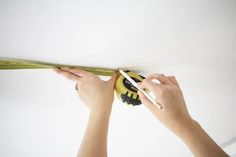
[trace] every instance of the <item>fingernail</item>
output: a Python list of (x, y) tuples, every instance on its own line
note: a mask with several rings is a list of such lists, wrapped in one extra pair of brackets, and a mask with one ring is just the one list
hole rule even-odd
[(137, 92), (140, 97), (141, 92), (139, 91)]
[(66, 67), (61, 67), (61, 69), (68, 70), (70, 68)]

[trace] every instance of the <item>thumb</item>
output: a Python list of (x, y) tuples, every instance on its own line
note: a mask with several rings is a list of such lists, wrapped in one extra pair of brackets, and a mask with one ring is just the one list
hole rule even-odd
[(114, 85), (116, 81), (119, 76), (120, 75), (116, 72), (117, 73), (114, 73), (108, 81), (110, 84), (114, 86)]
[(149, 99), (148, 101), (148, 99), (142, 92), (138, 91), (138, 94), (143, 105), (145, 105), (148, 109), (153, 110), (153, 106), (154, 106), (152, 103), (152, 101), (151, 103)]

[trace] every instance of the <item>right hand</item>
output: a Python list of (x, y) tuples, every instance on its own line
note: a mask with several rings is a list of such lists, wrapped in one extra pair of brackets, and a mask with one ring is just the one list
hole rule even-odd
[[(166, 76), (162, 74), (153, 74), (144, 79), (140, 84), (139, 82), (139, 87), (143, 89), (147, 89), (151, 91), (154, 95), (155, 96), (157, 101), (163, 106), (162, 110), (160, 109), (151, 102), (149, 101), (145, 95), (140, 92), (138, 92), (140, 98), (142, 102), (159, 120), (159, 121), (176, 134), (180, 133), (182, 128), (192, 122), (192, 119), (189, 114), (187, 110), (183, 95), (178, 83), (174, 76)], [(161, 83), (160, 84), (153, 81), (153, 80), (157, 80)]]
[(116, 80), (119, 74), (115, 73), (114, 73), (112, 77), (107, 81), (105, 81), (101, 80), (98, 76), (90, 72), (85, 71), (77, 68), (70, 68), (66, 67), (64, 68), (54, 68), (55, 71), (65, 77), (69, 79), (77, 82), (78, 91), (77, 92), (79, 96), (82, 100), (89, 108), (92, 114), (93, 113), (97, 113), (99, 112), (103, 114), (106, 113), (110, 113), (112, 106), (112, 105), (114, 98), (114, 88)]

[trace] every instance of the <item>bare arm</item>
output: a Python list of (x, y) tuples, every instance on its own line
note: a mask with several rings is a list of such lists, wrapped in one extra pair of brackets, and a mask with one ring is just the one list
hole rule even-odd
[(94, 156), (103, 157), (107, 157), (107, 138), (109, 121), (109, 117), (110, 117), (108, 113), (99, 113), (95, 112), (90, 114), (89, 120), (86, 131), (84, 135), (83, 140), (81, 144), (79, 152), (77, 156), (80, 157), (96, 157)]
[(77, 157), (107, 157), (107, 138), (108, 130), (110, 115), (112, 109), (112, 105), (114, 97), (114, 85), (118, 74), (114, 74), (110, 80), (106, 81), (101, 80), (98, 76), (88, 72), (76, 69), (70, 68), (57, 69), (59, 68), (55, 69), (57, 73), (61, 74), (69, 79), (77, 82), (78, 94), (90, 110), (89, 120), (88, 123)]
[[(140, 88), (145, 88), (151, 90), (154, 94), (159, 102), (163, 105), (163, 110), (161, 110), (157, 107), (152, 104), (142, 93), (139, 93), (140, 98), (143, 103), (158, 119), (162, 123), (174, 133), (183, 140), (183, 142), (187, 145), (194, 155), (196, 157), (229, 157), (209, 136), (201, 127), (196, 121), (192, 119), (187, 110), (182, 92), (177, 81), (176, 81), (175, 77), (171, 76), (166, 76), (158, 74), (154, 74), (147, 77), (140, 85), (139, 83)], [(154, 82), (153, 80), (159, 80), (160, 84)]]
[(228, 155), (216, 144), (196, 121), (192, 120), (188, 123), (184, 125), (187, 125), (182, 127), (181, 132), (177, 133), (177, 134), (184, 142), (190, 149), (195, 156), (198, 157), (228, 157)]

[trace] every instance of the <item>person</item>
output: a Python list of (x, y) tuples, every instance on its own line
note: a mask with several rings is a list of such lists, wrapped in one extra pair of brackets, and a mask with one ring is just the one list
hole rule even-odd
[[(188, 112), (182, 91), (175, 77), (173, 76), (166, 76), (162, 74), (151, 74), (139, 84), (139, 87), (143, 89), (148, 89), (153, 92), (156, 97), (158, 96), (158, 101), (163, 105), (163, 109), (161, 110), (150, 102), (141, 92), (138, 92), (141, 101), (155, 116), (159, 121), (181, 139), (189, 148), (195, 157), (229, 157), (209, 136), (202, 128), (197, 121), (192, 118)], [(54, 68), (55, 71), (69, 79), (77, 82), (78, 94), (82, 101), (86, 104), (90, 111), (88, 124), (78, 153), (77, 157), (107, 157), (107, 138), (110, 114), (112, 109), (112, 105), (114, 98), (114, 88), (116, 80), (119, 75), (117, 72), (107, 81), (101, 80), (98, 76), (92, 73), (74, 68)], [(159, 80), (159, 84), (152, 80)]]

